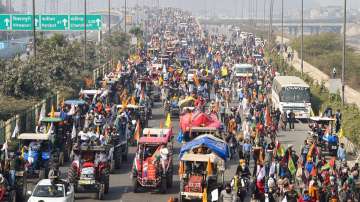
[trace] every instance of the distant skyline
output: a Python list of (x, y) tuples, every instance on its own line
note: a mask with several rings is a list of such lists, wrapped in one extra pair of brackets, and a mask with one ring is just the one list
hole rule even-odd
[[(225, 14), (230, 15), (245, 16), (249, 14), (249, 10), (251, 9), (253, 14), (255, 11), (259, 16), (263, 16), (264, 6), (264, 2), (268, 6), (270, 0), (198, 0), (159, 0), (161, 6), (169, 6), (182, 8), (196, 13), (203, 12), (213, 13), (223, 15)], [(84, 0), (58, 0), (59, 4), (58, 9), (58, 13), (82, 12), (83, 8)], [(304, 7), (308, 9), (334, 5), (342, 6), (344, 0), (304, 0)], [(107, 0), (87, 0), (89, 10), (106, 9), (107, 7)], [(301, 5), (301, 0), (284, 0), (285, 13), (287, 10), (298, 9)], [(127, 0), (128, 6), (134, 6), (135, 4), (144, 5), (152, 5), (158, 0)], [(36, 0), (37, 6), (37, 12), (44, 12), (44, 6), (49, 7), (51, 2), (56, 2), (56, 0)], [(348, 0), (348, 8), (356, 9), (360, 9), (360, 0)], [(12, 0), (15, 10), (22, 11), (22, 4), (23, 0)], [(124, 0), (112, 0), (112, 7), (118, 8), (124, 5)], [(281, 0), (275, 0), (275, 13), (280, 11)], [(31, 12), (31, 4), (32, 0), (25, 0), (27, 7), (27, 12)], [(257, 4), (257, 10), (255, 7)]]

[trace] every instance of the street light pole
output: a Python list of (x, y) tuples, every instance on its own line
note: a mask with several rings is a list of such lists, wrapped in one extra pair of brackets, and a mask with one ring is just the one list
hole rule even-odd
[(303, 74), (303, 64), (304, 62), (303, 57), (303, 53), (304, 37), (304, 25), (303, 27), (304, 21), (304, 5), (303, 1), (305, 0), (301, 0), (301, 77)]
[(345, 75), (346, 57), (346, 25), (347, 7), (347, 0), (344, 0), (344, 8), (343, 31), (343, 52), (342, 69), (342, 73), (341, 77), (342, 85), (342, 105), (344, 105), (345, 101), (345, 92), (344, 94), (345, 86)]
[(35, 14), (35, 0), (32, 0), (32, 16), (33, 22), (32, 20), (33, 30), (33, 48), (34, 62), (36, 65), (36, 29)]
[(111, 36), (111, 0), (108, 0), (108, 28), (109, 36)]
[[(264, 8), (263, 12), (264, 10), (263, 19), (264, 33), (265, 35), (266, 29), (266, 0), (264, 0)], [(265, 36), (264, 37), (265, 39)]]
[[(281, 4), (282, 8), (280, 9), (282, 9), (281, 14), (281, 33), (282, 31), (281, 36), (281, 51), (280, 51), (282, 55), (284, 50), (284, 41), (283, 43), (284, 35), (284, 0), (282, 0)], [(281, 60), (282, 58), (281, 62), (282, 70), (284, 67), (284, 59), (283, 55), (281, 57)]]
[(124, 3), (124, 28), (125, 34), (127, 31), (127, 21), (126, 23), (127, 19), (127, 0), (125, 0)]
[(87, 53), (87, 22), (86, 24), (87, 18), (87, 0), (84, 0), (84, 69), (86, 69), (86, 65)]

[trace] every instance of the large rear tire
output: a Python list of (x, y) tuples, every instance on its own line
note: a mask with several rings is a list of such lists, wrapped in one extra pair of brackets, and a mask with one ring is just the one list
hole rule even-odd
[(167, 174), (166, 179), (166, 183), (167, 187), (171, 188), (173, 185), (173, 172), (171, 169)]
[(122, 155), (119, 149), (117, 149), (115, 153), (114, 151), (115, 159), (115, 168), (118, 169), (121, 167), (122, 161)]
[(137, 180), (138, 179), (134, 177), (133, 179), (132, 177), (133, 191), (134, 193), (138, 193), (139, 191), (139, 184)]
[(128, 159), (128, 147), (127, 143), (126, 143), (124, 151), (122, 154), (122, 157), (123, 161), (127, 161)]
[(110, 186), (109, 183), (109, 177), (110, 176), (106, 177), (105, 182), (104, 192), (106, 195), (109, 191)]
[(163, 194), (165, 194), (167, 190), (167, 182), (166, 177), (164, 177), (161, 179), (160, 192)]
[(97, 194), (97, 199), (99, 200), (103, 200), (104, 198), (105, 185), (103, 184), (101, 184)]
[(77, 179), (77, 172), (71, 165), (70, 168), (68, 170), (68, 176), (67, 176), (70, 183), (75, 184), (76, 180), (77, 181), (76, 177)]

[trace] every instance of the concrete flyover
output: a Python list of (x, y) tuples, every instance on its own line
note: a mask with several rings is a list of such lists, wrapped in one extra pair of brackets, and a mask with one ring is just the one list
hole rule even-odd
[[(315, 19), (317, 20), (309, 19), (304, 19), (304, 32), (310, 34), (318, 34), (322, 32), (330, 32), (341, 33), (343, 24), (341, 20), (337, 20)], [(258, 26), (264, 26), (264, 19), (233, 19), (229, 18), (223, 19), (217, 18), (215, 19), (200, 19), (199, 22), (203, 24), (212, 25), (236, 25), (251, 24), (255, 24)], [(301, 30), (301, 21), (297, 20), (288, 20), (287, 18), (285, 23), (284, 21), (284, 29), (288, 34), (298, 36)], [(281, 19), (273, 19), (273, 27), (277, 28), (281, 28)], [(265, 26), (268, 26), (268, 21), (265, 21)]]

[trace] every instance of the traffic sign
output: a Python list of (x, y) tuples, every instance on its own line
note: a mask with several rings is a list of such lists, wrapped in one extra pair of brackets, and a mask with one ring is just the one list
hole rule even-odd
[[(101, 15), (86, 15), (86, 29), (89, 30), (100, 30), (102, 25), (102, 20)], [(80, 30), (84, 30), (85, 28), (84, 23), (85, 19), (84, 15), (70, 15), (70, 30), (78, 31)]]
[(40, 20), (40, 26), (42, 31), (59, 31), (68, 30), (69, 28), (69, 16), (67, 15), (41, 15)]
[[(17, 15), (12, 15), (11, 26), (12, 24), (12, 30), (17, 31), (31, 31), (33, 28), (33, 17), (32, 15), (16, 14)], [(35, 17), (35, 26), (36, 30), (39, 30), (40, 26), (40, 17), (41, 16), (37, 15)]]
[(11, 19), (9, 14), (1, 14), (0, 17), (0, 30), (4, 31), (9, 30), (10, 30), (11, 26), (11, 21), (10, 21)]

